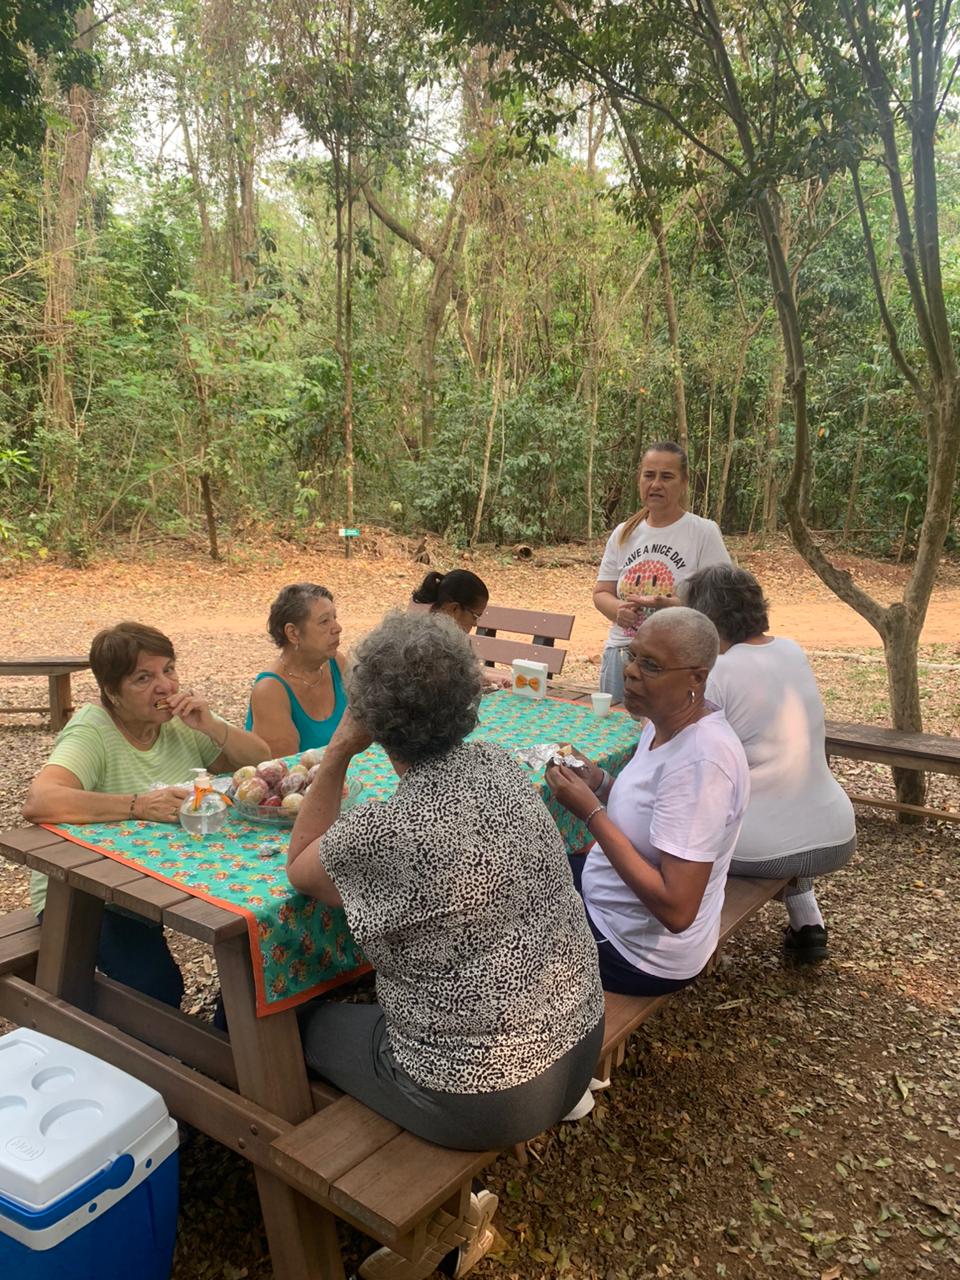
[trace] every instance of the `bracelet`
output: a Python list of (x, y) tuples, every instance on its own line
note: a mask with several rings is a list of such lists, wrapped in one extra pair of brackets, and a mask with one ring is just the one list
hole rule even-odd
[(223, 750), (229, 735), (230, 727), (229, 723), (225, 723), (225, 731), (223, 739), (219, 744), (214, 740), (218, 750), (219, 751)]
[(601, 768), (601, 778), (596, 788), (591, 788), (594, 794), (598, 795), (611, 780), (610, 776), (605, 769)]
[(599, 804), (582, 820), (585, 826), (589, 829), (589, 825), (593, 818), (599, 813), (606, 812), (606, 807), (603, 803)]
[(132, 819), (136, 818), (135, 811), (135, 806), (136, 802), (139, 797), (138, 793), (132, 794), (129, 810), (128, 817)]

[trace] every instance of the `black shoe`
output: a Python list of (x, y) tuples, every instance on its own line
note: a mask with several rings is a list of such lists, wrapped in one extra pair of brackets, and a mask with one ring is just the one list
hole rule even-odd
[(797, 930), (787, 927), (784, 937), (784, 956), (786, 960), (796, 965), (818, 964), (828, 957), (827, 930), (825, 926), (817, 925), (806, 925)]

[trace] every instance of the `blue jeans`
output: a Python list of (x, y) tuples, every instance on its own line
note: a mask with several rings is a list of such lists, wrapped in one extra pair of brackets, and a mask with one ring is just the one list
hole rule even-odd
[[(103, 913), (96, 967), (108, 977), (178, 1009), (184, 992), (183, 976), (167, 945), (161, 925), (107, 906)], [(42, 912), (38, 918), (42, 923)]]
[(624, 698), (624, 670), (620, 656), (623, 647), (607, 644), (602, 653), (599, 683), (600, 690), (611, 694), (614, 703), (622, 703)]
[[(584, 902), (587, 921), (597, 943), (599, 969), (603, 990), (618, 994), (653, 997), (672, 993), (694, 982), (696, 977), (680, 980), (666, 979), (646, 972), (630, 964), (603, 935), (592, 919)], [(582, 878), (586, 857), (576, 854), (568, 856), (576, 890), (582, 895)]]

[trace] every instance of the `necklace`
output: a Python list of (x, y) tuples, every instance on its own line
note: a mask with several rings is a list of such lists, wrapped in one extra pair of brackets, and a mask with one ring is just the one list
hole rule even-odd
[(154, 745), (159, 735), (159, 725), (145, 738), (140, 737), (134, 733), (126, 723), (121, 720), (118, 716), (114, 715), (114, 719), (121, 731), (137, 746), (144, 749), (148, 749)]
[(299, 681), (309, 688), (313, 688), (317, 687), (323, 683), (328, 668), (326, 662), (321, 669), (319, 678), (311, 681), (304, 676), (293, 672), (288, 668), (285, 662), (281, 661), (281, 669), (284, 674), (290, 678)]

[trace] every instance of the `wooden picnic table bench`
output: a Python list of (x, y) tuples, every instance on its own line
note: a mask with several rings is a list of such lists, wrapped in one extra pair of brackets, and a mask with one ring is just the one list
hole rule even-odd
[[(307, 1077), (294, 1009), (257, 1018), (250, 952), (244, 921), (237, 915), (43, 829), (32, 826), (0, 834), (0, 854), (50, 877), (42, 930), (27, 910), (0, 919), (0, 1016), (63, 1039), (127, 1071), (162, 1093), (172, 1113), (252, 1161), (276, 1280), (344, 1280), (334, 1218), (338, 1216), (409, 1259), (424, 1253), (427, 1221), (439, 1207), (462, 1219), (474, 1176), (501, 1153), (444, 1149), (415, 1137), (353, 1099)], [(109, 902), (214, 946), (230, 1036), (94, 972), (101, 915)], [(663, 1001), (607, 995), (606, 1028), (598, 1073), (622, 1062), (628, 1037)], [(785, 883), (738, 878), (729, 880), (719, 937), (722, 944)]]
[[(960, 739), (947, 736), (903, 731), (877, 726), (828, 720), (826, 724), (826, 752), (828, 759), (833, 756), (881, 763), (892, 767), (956, 776), (960, 775)], [(856, 793), (849, 793), (853, 802), (921, 816), (958, 821), (960, 814)]]
[(826, 751), (828, 756), (880, 762), (891, 766), (952, 775), (960, 775), (960, 739), (934, 734), (909, 732), (871, 725), (826, 721)]
[(51, 727), (56, 733), (63, 728), (73, 711), (71, 687), (71, 674), (90, 668), (90, 663), (86, 657), (30, 657), (14, 659), (0, 659), (0, 676), (12, 677), (33, 676), (48, 676), (49, 706), (0, 707), (0, 711), (7, 713), (18, 711), (45, 713), (49, 710)]

